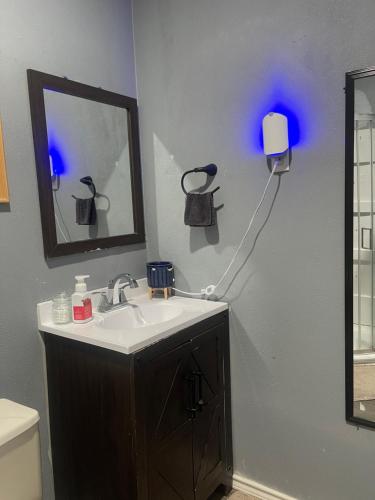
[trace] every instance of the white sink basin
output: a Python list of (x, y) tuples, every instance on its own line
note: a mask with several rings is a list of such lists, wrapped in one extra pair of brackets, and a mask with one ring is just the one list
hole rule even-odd
[(160, 324), (172, 320), (183, 313), (183, 309), (178, 303), (172, 302), (154, 302), (142, 303), (136, 304), (133, 300), (132, 303), (121, 309), (107, 313), (96, 315), (95, 320), (99, 326), (105, 329), (122, 331), (123, 330), (138, 328), (143, 328), (151, 325)]
[(132, 290), (127, 290), (127, 296), (130, 304), (123, 308), (105, 313), (94, 312), (94, 319), (88, 323), (82, 324), (71, 323), (64, 325), (54, 324), (52, 320), (52, 302), (48, 301), (38, 304), (37, 310), (38, 314), (38, 324), (39, 330), (45, 332), (127, 354), (133, 353), (196, 323), (228, 309), (227, 303), (202, 300), (175, 296), (167, 300), (161, 299), (149, 299), (147, 295), (147, 280), (138, 280), (139, 288)]

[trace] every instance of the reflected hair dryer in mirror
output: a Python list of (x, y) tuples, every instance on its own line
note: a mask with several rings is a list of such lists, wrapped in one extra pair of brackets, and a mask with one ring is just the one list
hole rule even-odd
[(95, 185), (91, 176), (85, 176), (80, 179), (80, 182), (88, 186), (93, 195), (93, 197), (95, 197), (97, 192), (96, 189)]
[(92, 198), (79, 198), (72, 194), (72, 196), (76, 201), (76, 223), (79, 225), (95, 225), (97, 221), (97, 213), (95, 204), (96, 190), (95, 185), (91, 176), (85, 176), (80, 179), (80, 182), (88, 186), (92, 194)]

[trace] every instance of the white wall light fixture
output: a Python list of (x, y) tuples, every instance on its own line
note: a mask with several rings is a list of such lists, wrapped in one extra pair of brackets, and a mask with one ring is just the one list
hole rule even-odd
[(263, 118), (262, 125), (263, 134), (264, 152), (267, 158), (267, 164), (272, 172), (276, 162), (277, 164), (274, 173), (282, 173), (290, 170), (289, 140), (288, 139), (288, 120), (286, 116), (282, 114), (274, 112), (270, 112)]

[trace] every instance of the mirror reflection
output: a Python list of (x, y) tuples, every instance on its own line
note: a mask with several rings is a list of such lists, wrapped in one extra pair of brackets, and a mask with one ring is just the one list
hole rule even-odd
[(374, 219), (375, 197), (374, 170), (375, 148), (374, 134), (375, 128), (375, 76), (356, 79), (354, 83), (354, 152), (353, 221), (353, 370), (353, 416), (375, 422), (375, 369), (374, 290)]
[(51, 174), (57, 243), (65, 243), (134, 233), (130, 154), (129, 147), (128, 110), (123, 108), (50, 90), (43, 89), (48, 141), (48, 149)]

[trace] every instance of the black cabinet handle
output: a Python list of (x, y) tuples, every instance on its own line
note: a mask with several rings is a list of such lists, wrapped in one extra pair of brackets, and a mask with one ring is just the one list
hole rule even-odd
[(186, 379), (190, 387), (189, 394), (189, 400), (190, 398), (189, 405), (191, 406), (186, 407), (186, 410), (191, 413), (191, 418), (195, 418), (198, 410), (196, 399), (196, 378), (193, 373), (191, 376), (186, 377)]
[(199, 411), (202, 411), (204, 405), (205, 406), (207, 404), (204, 400), (203, 395), (203, 373), (200, 371), (195, 371), (197, 372), (193, 372), (193, 375), (197, 377), (198, 377), (198, 399), (197, 403)]

